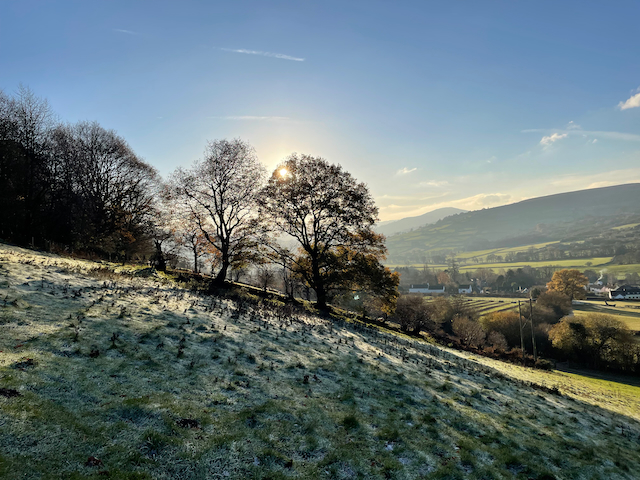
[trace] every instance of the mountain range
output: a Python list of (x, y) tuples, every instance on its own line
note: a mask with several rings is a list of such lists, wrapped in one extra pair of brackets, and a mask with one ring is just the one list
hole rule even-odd
[(455, 214), (411, 231), (387, 237), (388, 259), (390, 263), (412, 263), (427, 252), (442, 251), (470, 251), (498, 247), (512, 247), (542, 242), (561, 240), (567, 237), (585, 235), (590, 232), (625, 224), (634, 215), (640, 214), (640, 183), (590, 189), (540, 197), (498, 207)]

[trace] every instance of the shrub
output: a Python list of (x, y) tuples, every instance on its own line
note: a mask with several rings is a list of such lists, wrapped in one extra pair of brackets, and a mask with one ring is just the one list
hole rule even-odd
[(481, 324), (466, 317), (455, 317), (452, 324), (454, 334), (458, 337), (463, 344), (474, 347), (480, 346), (484, 343), (486, 334)]

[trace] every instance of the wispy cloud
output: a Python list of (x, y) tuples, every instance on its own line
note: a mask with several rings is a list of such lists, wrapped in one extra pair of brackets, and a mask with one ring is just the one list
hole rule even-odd
[(547, 136), (543, 136), (539, 143), (542, 145), (546, 148), (550, 147), (553, 143), (567, 137), (569, 135), (566, 133), (561, 134), (557, 133), (553, 133), (552, 135)]
[(289, 117), (273, 116), (213, 116), (208, 118), (225, 120), (244, 121), (284, 121), (289, 120)]
[(581, 129), (581, 126), (577, 124), (573, 121), (570, 121), (567, 125), (567, 129)]
[(305, 58), (296, 57), (279, 53), (268, 52), (264, 51), (253, 50), (241, 49), (219, 48), (219, 50), (228, 52), (245, 54), (252, 55), (256, 55), (281, 59), (300, 62), (304, 62)]
[(420, 181), (419, 186), (441, 187), (449, 185), (449, 181), (444, 180), (438, 181), (434, 180), (432, 181), (421, 182)]
[(408, 167), (404, 167), (396, 172), (396, 175), (404, 175), (408, 174), (417, 170), (417, 167), (410, 169)]
[(439, 208), (448, 207), (455, 207), (467, 210), (476, 210), (493, 207), (515, 202), (522, 200), (522, 197), (514, 197), (513, 195), (502, 193), (485, 193), (450, 201), (432, 203), (427, 205), (421, 204), (413, 204), (403, 205), (393, 204), (381, 207), (380, 210), (382, 216), (389, 220), (395, 220), (407, 217), (420, 215)]
[(135, 36), (139, 36), (142, 35), (141, 33), (129, 30), (121, 29), (113, 29), (114, 32), (122, 33)]
[(630, 183), (640, 182), (640, 168), (630, 168), (627, 169), (604, 171), (596, 173), (556, 175), (547, 183), (554, 187), (559, 187), (563, 190), (572, 189), (586, 189)]
[(537, 129), (527, 129), (522, 131), (522, 133), (549, 133), (557, 135), (565, 135), (563, 134), (571, 135), (590, 136), (615, 140), (629, 141), (636, 142), (640, 142), (640, 135), (621, 132), (609, 131), (593, 131), (578, 129), (567, 130)]
[(640, 87), (635, 91), (639, 92), (634, 95), (633, 95), (625, 101), (618, 104), (618, 109), (623, 110), (640, 107)]

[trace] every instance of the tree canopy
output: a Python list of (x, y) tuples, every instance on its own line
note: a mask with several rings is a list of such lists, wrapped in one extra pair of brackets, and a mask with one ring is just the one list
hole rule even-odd
[(589, 282), (587, 277), (578, 270), (574, 269), (565, 269), (554, 272), (551, 282), (547, 283), (547, 288), (552, 291), (556, 291), (565, 295), (571, 299), (571, 300), (585, 298), (586, 292), (584, 288)]
[(293, 238), (299, 246), (299, 250), (288, 254), (294, 270), (316, 294), (318, 306), (323, 309), (336, 293), (361, 290), (390, 295), (390, 300), (394, 303), (398, 278), (380, 263), (386, 252), (383, 236), (374, 233), (372, 228), (377, 218), (377, 208), (366, 185), (358, 182), (339, 165), (332, 164), (321, 158), (304, 155), (293, 154), (275, 169), (261, 195), (260, 202), (262, 213), (269, 218), (274, 229)]

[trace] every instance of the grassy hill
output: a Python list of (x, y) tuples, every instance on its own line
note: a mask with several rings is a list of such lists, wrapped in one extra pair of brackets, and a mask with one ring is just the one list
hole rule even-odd
[(0, 478), (39, 478), (274, 479), (281, 478), (374, 479), (453, 478), (492, 479), (637, 478), (640, 462), (637, 452), (640, 433), (639, 387), (557, 372), (541, 372), (509, 365), (300, 310), (290, 315), (275, 302), (262, 302), (246, 293), (233, 297), (206, 297), (154, 272), (67, 259), (0, 245)]
[(536, 198), (504, 206), (454, 215), (413, 231), (388, 237), (389, 263), (396, 264), (416, 263), (421, 255), (434, 250), (455, 251), (472, 251), (503, 247), (512, 247), (568, 239), (575, 240), (596, 234), (605, 229), (630, 225), (629, 219), (640, 213), (640, 205), (637, 201), (640, 196), (640, 184), (628, 184), (619, 186), (591, 189)]
[(428, 224), (434, 223), (446, 217), (457, 214), (466, 212), (466, 210), (451, 207), (447, 207), (434, 210), (418, 216), (408, 217), (398, 220), (387, 222), (376, 226), (375, 230), (379, 233), (389, 236), (401, 232), (421, 227)]

